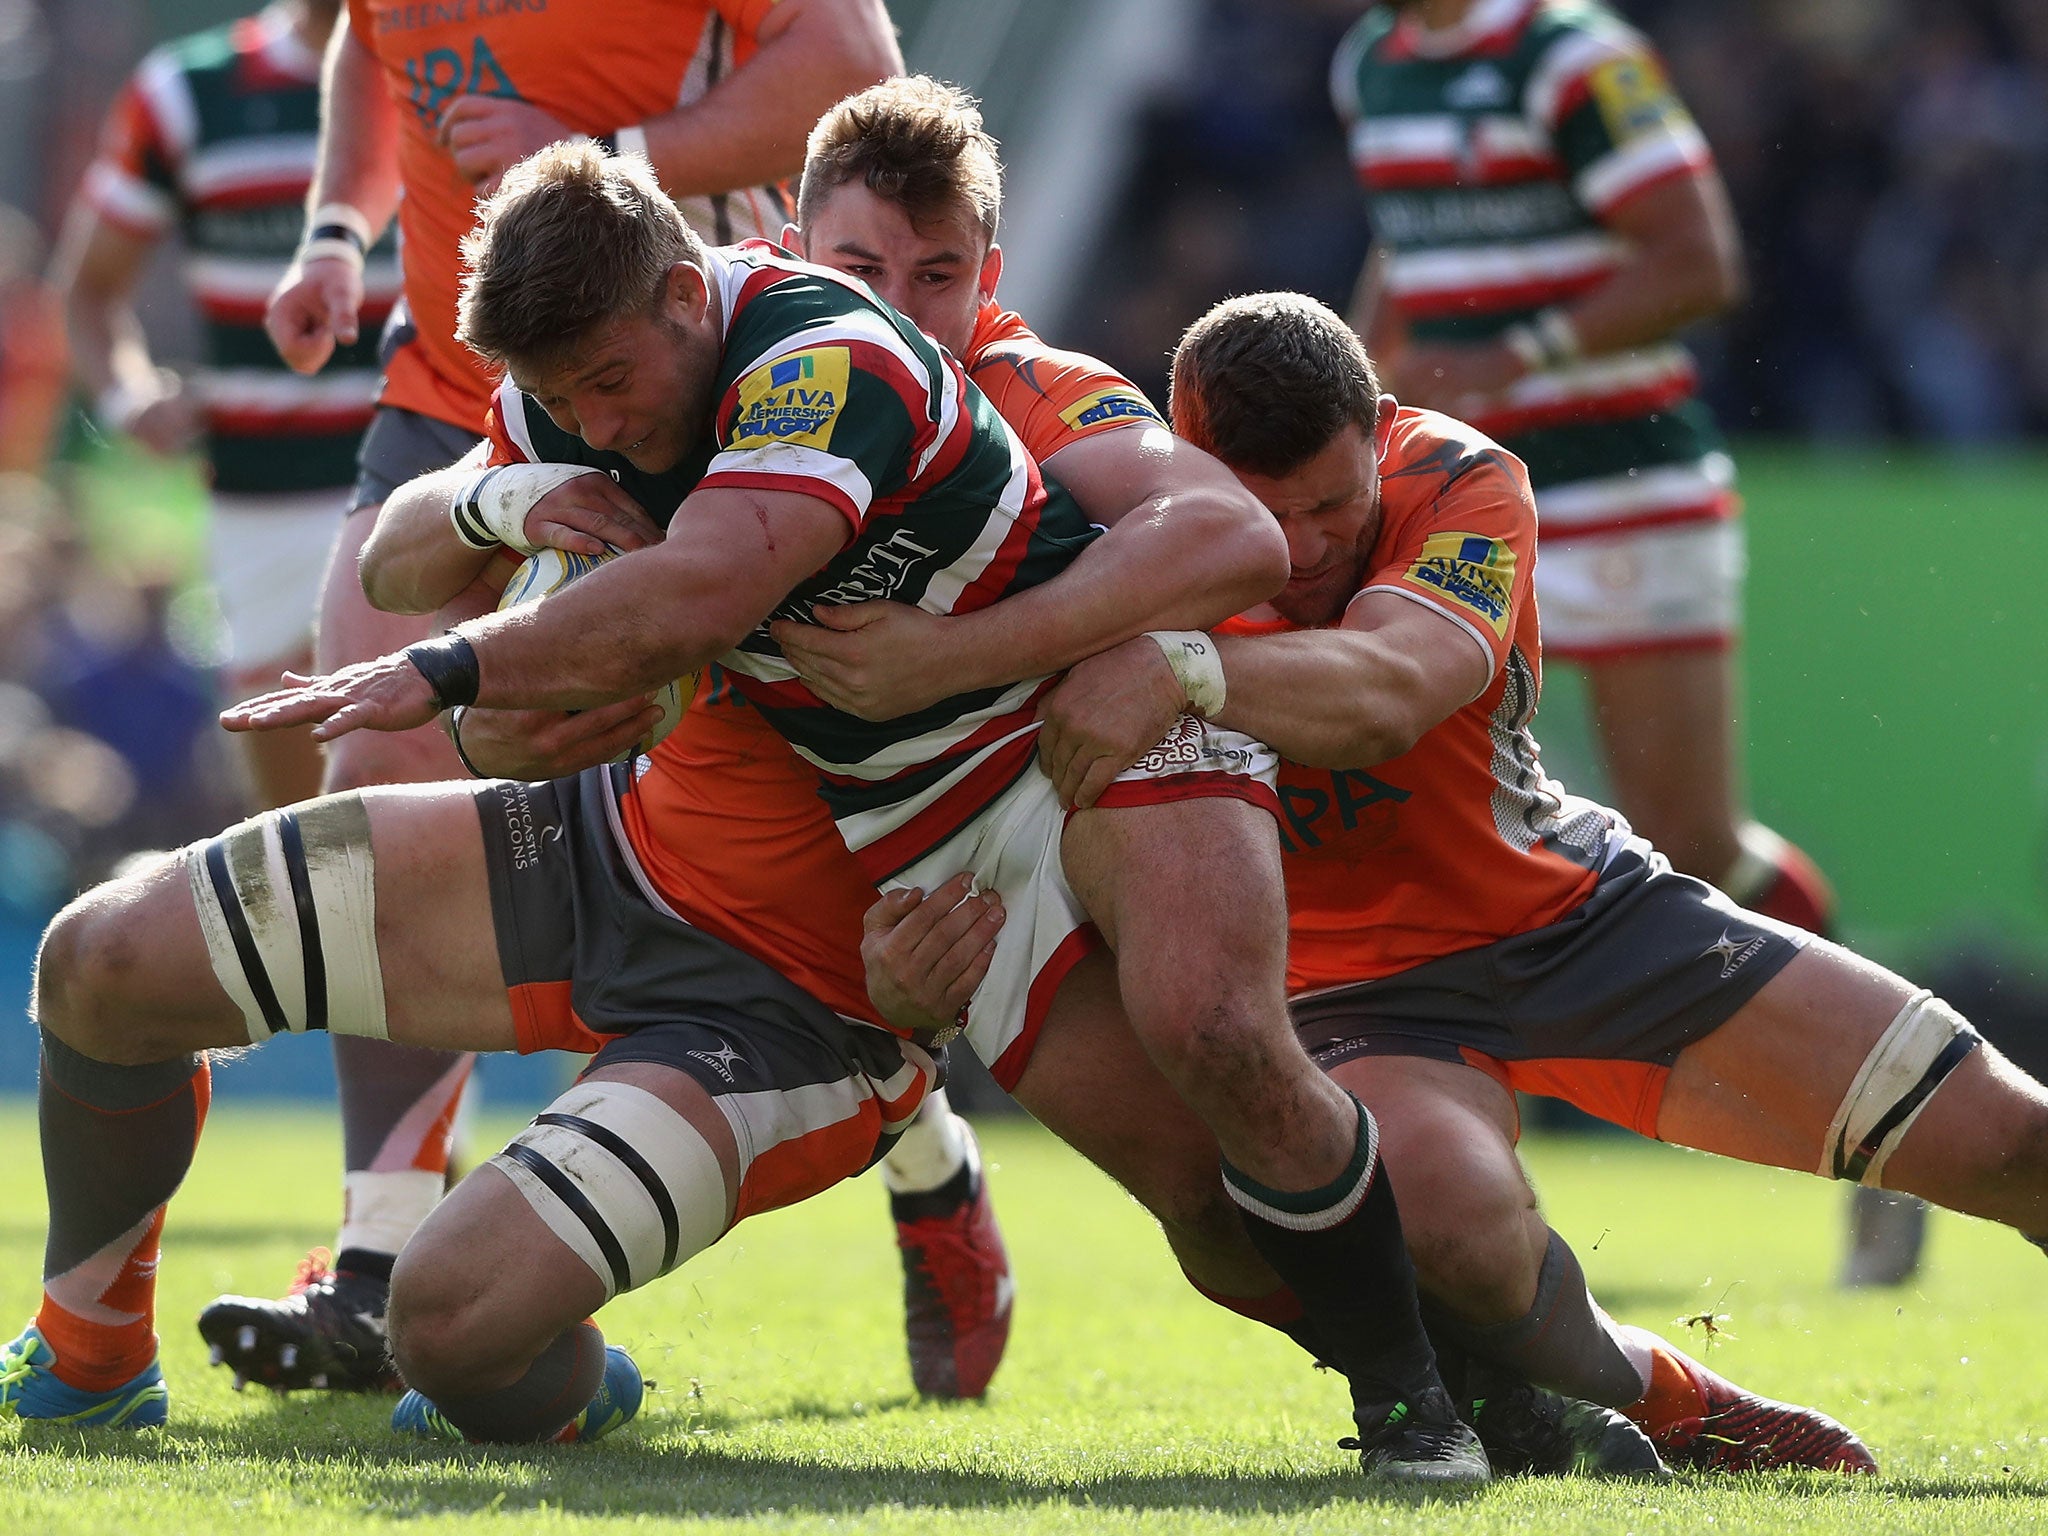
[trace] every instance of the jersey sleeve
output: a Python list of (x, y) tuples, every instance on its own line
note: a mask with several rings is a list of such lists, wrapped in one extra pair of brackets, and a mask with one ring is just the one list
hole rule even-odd
[(1609, 19), (1566, 31), (1544, 53), (1530, 77), (1524, 104), (1538, 131), (1546, 137), (1565, 166), (1576, 199), (1596, 217), (1605, 218), (1633, 196), (1675, 176), (1699, 174), (1713, 165), (1704, 136), (1670, 83), (1661, 60), (1645, 38), (1627, 26)]
[(538, 454), (534, 445), (526, 414), (530, 402), (522, 392), (508, 380), (500, 384), (486, 410), (485, 427), (486, 467), (494, 467), (508, 464), (538, 462)]
[(1518, 458), (1477, 436), (1465, 439), (1436, 439), (1426, 451), (1383, 473), (1383, 504), (1404, 477), (1423, 479), (1418, 495), (1401, 486), (1396, 494), (1406, 509), (1381, 543), (1381, 558), (1359, 593), (1390, 592), (1438, 611), (1471, 636), (1489, 654), (1491, 676), (1504, 663), (1523, 608), (1531, 599), (1536, 538), (1536, 510), (1525, 471)]
[(735, 488), (782, 491), (813, 496), (839, 509), (857, 534), (875, 503), (904, 488), (914, 453), (930, 445), (948, 413), (957, 418), (962, 407), (958, 373), (936, 376), (923, 362), (877, 340), (848, 331), (809, 340), (801, 331), (773, 343), (752, 359), (722, 396), (716, 414), (716, 451), (698, 485), (700, 489)]
[(84, 179), (82, 197), (102, 218), (139, 239), (157, 239), (175, 222), (178, 211), (179, 120), (190, 113), (189, 91), (175, 60), (160, 52), (147, 58), (121, 90), (104, 125), (99, 151)]
[(715, 0), (716, 9), (739, 37), (752, 38), (778, 0)]
[(1005, 340), (975, 355), (970, 377), (1021, 440), (1032, 459), (1042, 463), (1063, 448), (1085, 438), (1132, 425), (1165, 426), (1160, 414), (1137, 386), (1105, 364), (1084, 355), (1031, 342)]

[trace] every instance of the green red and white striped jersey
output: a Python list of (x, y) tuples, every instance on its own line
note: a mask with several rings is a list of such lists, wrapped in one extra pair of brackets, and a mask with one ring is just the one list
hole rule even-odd
[[(1377, 6), (1348, 33), (1333, 62), (1332, 93), (1367, 200), (1375, 242), (1385, 253), (1384, 292), (1419, 343), (1489, 340), (1548, 306), (1565, 304), (1612, 277), (1626, 248), (1603, 222), (1633, 198), (1671, 178), (1709, 173), (1712, 154), (1646, 39), (1596, 0), (1479, 0), (1457, 28), (1431, 32), (1410, 12)], [(1695, 398), (1696, 366), (1683, 345), (1668, 339), (1530, 375), (1472, 422), (1527, 462), (1548, 537), (1576, 528), (1727, 514), (1734, 507), (1711, 419)], [(1664, 469), (1661, 495), (1644, 495), (1639, 471)], [(1573, 488), (1561, 499), (1542, 494), (1553, 486)]]
[(130, 78), (110, 114), (100, 154), (87, 173), (82, 194), (100, 216), (137, 238), (154, 240), (176, 229), (184, 248), (184, 275), (205, 324), (205, 360), (192, 382), (205, 406), (214, 486), (224, 493), (263, 494), (345, 487), (354, 479), (356, 447), (377, 396), (376, 336), (399, 291), (399, 275), (389, 236), (372, 252), (367, 266), (360, 341), (340, 349), (319, 375), (302, 377), (283, 364), (261, 326), (266, 302), (299, 242), (317, 152), (319, 55), (296, 36), (285, 13), (271, 10), (167, 44), (148, 54)]
[[(493, 462), (574, 462), (606, 469), (645, 506), (674, 508), (694, 489), (771, 489), (815, 496), (836, 508), (849, 522), (848, 543), (834, 559), (792, 591), (771, 617), (813, 623), (812, 607), (889, 599), (941, 614), (971, 612), (1054, 577), (1099, 533), (1068, 495), (1045, 485), (1019, 440), (950, 355), (850, 278), (789, 258), (763, 241), (708, 253), (725, 327), (712, 441), (666, 477), (646, 476), (556, 427), (539, 406), (507, 382), (498, 393), (489, 419)], [(820, 774), (823, 798), (868, 877), (878, 882), (907, 866), (977, 816), (1030, 766), (1036, 746), (1035, 708), (1051, 677), (960, 695), (904, 718), (872, 723), (830, 708), (805, 685), (768, 635), (766, 621), (720, 663), (738, 689)]]

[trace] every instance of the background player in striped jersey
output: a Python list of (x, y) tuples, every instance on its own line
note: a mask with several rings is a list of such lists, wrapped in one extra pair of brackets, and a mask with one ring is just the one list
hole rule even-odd
[(1539, 572), (1550, 655), (1586, 666), (1620, 806), (1678, 867), (1719, 883), (1752, 907), (1818, 931), (1829, 921), (1829, 894), (1805, 857), (1740, 814), (1732, 751), (1736, 693), (1730, 649), (1738, 632), (1743, 553), (1731, 464), (1695, 388), (1696, 368), (1675, 334), (1737, 301), (1742, 285), (1738, 234), (1708, 148), (1647, 42), (1596, 0), (1397, 0), (1374, 9), (1346, 38), (1333, 65), (1332, 88), (1370, 211), (1376, 241), (1352, 317), (1404, 399), (1467, 419), (1525, 460), (1537, 498), (1545, 554)]
[[(339, 349), (315, 378), (301, 378), (284, 367), (261, 330), (264, 301), (290, 263), (315, 162), (319, 58), (339, 11), (338, 0), (281, 0), (242, 21), (165, 45), (144, 59), (118, 98), (70, 219), (58, 258), (76, 377), (106, 429), (127, 433), (157, 454), (175, 454), (202, 439), (212, 487), (211, 570), (230, 640), (223, 682), (237, 699), (273, 685), (280, 672), (311, 661), (310, 617), (378, 386), (373, 345), (366, 338)], [(185, 382), (153, 365), (131, 299), (156, 244), (174, 233), (184, 246), (186, 282), (205, 326), (206, 362)], [(260, 806), (283, 805), (318, 792), (318, 748), (302, 733), (246, 743)], [(366, 320), (380, 322), (396, 295), (399, 275), (387, 241), (364, 272)]]
[[(336, 345), (354, 345), (362, 329), (360, 276), (351, 246), (396, 218), (403, 236), (404, 302), (384, 337), (385, 381), (364, 448), (352, 503), (320, 601), (318, 664), (333, 668), (423, 638), (421, 621), (370, 610), (355, 578), (356, 554), (386, 494), (419, 474), (451, 464), (477, 443), (494, 379), (455, 338), (460, 239), (474, 224), (474, 197), (512, 163), (540, 145), (575, 134), (604, 135), (645, 154), (707, 239), (777, 234), (790, 206), (780, 182), (800, 167), (805, 133), (831, 101), (901, 66), (881, 0), (558, 0), (549, 6), (422, 6), (399, 0), (351, 0), (326, 62), (320, 160), (309, 204), (311, 239), (272, 300), (267, 323), (280, 353), (301, 372), (319, 368)], [(202, 1314), (201, 1329), (237, 1372), (278, 1386), (369, 1385), (384, 1374), (373, 1344), (392, 1257), (442, 1191), (454, 1111), (471, 1065), (465, 1058), (343, 1038), (334, 1043), (344, 1125), (345, 1203), (334, 1268), (279, 1302), (228, 1297)], [(459, 777), (463, 769), (438, 730), (361, 738), (330, 745), (324, 788)]]
[[(1526, 461), (1536, 490), (1545, 556), (1540, 568), (1548, 653), (1585, 667), (1618, 806), (1679, 869), (1716, 883), (1745, 905), (1815, 932), (1829, 931), (1834, 898), (1803, 852), (1744, 813), (1735, 746), (1740, 693), (1734, 660), (1745, 559), (1733, 469), (1677, 333), (1739, 301), (1743, 285), (1740, 236), (1708, 147), (1648, 42), (1598, 0), (1393, 0), (1369, 13), (1339, 46), (1331, 82), (1376, 237), (1352, 317), (1403, 399), (1469, 420)], [(1918, 1252), (1918, 1211), (1859, 1191), (1851, 1280), (1903, 1279)]]
[[(1482, 1356), (1500, 1352), (1543, 1383), (1626, 1408), (1676, 1461), (1717, 1470), (1788, 1463), (1863, 1469), (1872, 1462), (1853, 1436), (1817, 1414), (1753, 1398), (1639, 1330), (1618, 1328), (1592, 1303), (1571, 1253), (1543, 1220), (1514, 1158), (1515, 1089), (1552, 1094), (1645, 1134), (1747, 1160), (1915, 1193), (2037, 1235), (2048, 1218), (2048, 1090), (2006, 1062), (1946, 1003), (1822, 939), (1739, 908), (1720, 892), (1674, 871), (1616, 815), (1546, 778), (1529, 730), (1541, 679), (1531, 575), (1535, 522), (1518, 463), (1462, 423), (1394, 404), (1341, 319), (1300, 295), (1262, 295), (1224, 303), (1189, 330), (1175, 358), (1173, 422), (1229, 462), (1286, 527), (1297, 575), (1282, 596), (1219, 635), (1219, 653), (1234, 678), (1220, 719), (1269, 736), (1282, 751), (1295, 1022), (1319, 1063), (1383, 1110), (1390, 1159), (1409, 1198), (1406, 1225), (1426, 1292)], [(1072, 760), (1071, 784), (1097, 760), (1128, 761), (1184, 697), (1150, 650), (1130, 644), (1075, 668), (1046, 705), (1048, 749)]]

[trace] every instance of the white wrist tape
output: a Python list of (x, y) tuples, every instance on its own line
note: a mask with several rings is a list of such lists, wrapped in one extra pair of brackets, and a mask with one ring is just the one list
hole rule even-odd
[(1213, 638), (1203, 631), (1154, 631), (1147, 636), (1158, 645), (1183, 692), (1190, 710), (1206, 719), (1212, 719), (1225, 707), (1226, 683), (1219, 651)]
[(374, 232), (367, 217), (354, 206), (342, 203), (327, 203), (317, 208), (308, 220), (307, 229), (314, 229), (330, 224), (340, 225), (354, 233), (365, 249), (374, 244)]
[(296, 251), (295, 260), (299, 265), (322, 259), (337, 259), (347, 262), (359, 273), (365, 269), (365, 258), (361, 250), (347, 239), (329, 237), (309, 240)]
[(522, 463), (487, 468), (461, 484), (450, 505), (450, 521), (462, 542), (472, 548), (486, 549), (501, 545), (531, 556), (538, 547), (527, 540), (524, 524), (531, 509), (550, 492), (573, 479), (587, 475), (603, 475), (603, 471), (588, 466)]

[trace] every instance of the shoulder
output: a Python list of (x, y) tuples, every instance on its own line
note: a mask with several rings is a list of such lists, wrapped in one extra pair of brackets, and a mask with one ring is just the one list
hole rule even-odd
[(1525, 106), (1532, 116), (1551, 123), (1562, 117), (1582, 94), (1579, 88), (1596, 69), (1616, 62), (1654, 57), (1654, 50), (1643, 34), (1607, 8), (1577, 0), (1563, 0), (1539, 6), (1526, 33), (1521, 51), (1526, 70)]
[[(970, 377), (1011, 425), (1044, 412), (1056, 417), (1063, 434), (1070, 438), (1137, 422), (1164, 425), (1159, 413), (1137, 386), (1111, 366), (1089, 355), (1050, 346), (1014, 316), (1003, 317), (1008, 322), (976, 348), (966, 363)], [(1034, 453), (1041, 458), (1056, 450), (1058, 444), (1032, 444)]]
[(1344, 35), (1333, 55), (1328, 82), (1332, 102), (1341, 117), (1352, 118), (1360, 114), (1360, 76), (1375, 63), (1396, 19), (1389, 7), (1375, 6)]

